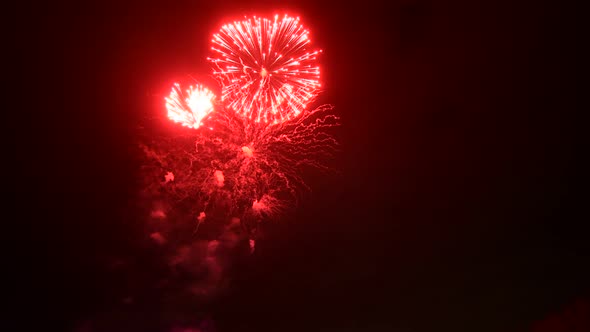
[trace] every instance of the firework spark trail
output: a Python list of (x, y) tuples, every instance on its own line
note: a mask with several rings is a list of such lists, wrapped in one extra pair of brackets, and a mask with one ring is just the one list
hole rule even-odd
[(309, 41), (309, 32), (300, 24), (300, 20), (286, 15), (281, 19), (276, 14), (274, 21), (264, 18), (253, 18), (224, 25), (219, 33), (213, 35), (212, 48), (217, 57), (208, 58), (217, 68), (214, 73), (223, 85), (222, 98), (228, 108), (232, 109), (242, 116), (258, 123), (278, 124), (298, 116), (317, 95), (321, 86), (319, 80), (320, 72), (316, 62), (317, 56), (321, 51), (308, 51)]

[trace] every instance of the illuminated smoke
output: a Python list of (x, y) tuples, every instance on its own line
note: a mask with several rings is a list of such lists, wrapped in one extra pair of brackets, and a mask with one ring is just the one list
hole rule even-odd
[(160, 245), (162, 245), (166, 243), (167, 241), (162, 235), (162, 234), (158, 232), (153, 232), (155, 233), (150, 234), (150, 238), (156, 243)]
[(250, 253), (253, 253), (255, 249), (255, 240), (253, 239), (249, 239), (249, 243)]
[(155, 209), (157, 210), (152, 210), (151, 215), (152, 218), (157, 219), (162, 219), (166, 217), (166, 215), (164, 211), (160, 209)]

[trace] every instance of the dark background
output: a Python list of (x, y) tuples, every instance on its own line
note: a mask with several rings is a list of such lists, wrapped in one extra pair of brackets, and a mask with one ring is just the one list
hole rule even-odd
[[(22, 61), (16, 123), (10, 125), (18, 176), (9, 175), (17, 203), (9, 202), (25, 229), (11, 237), (7, 274), (14, 278), (18, 330), (111, 331), (168, 331), (175, 326), (198, 326), (210, 321), (218, 331), (522, 331), (577, 303), (587, 303), (590, 280), (587, 199), (581, 180), (582, 130), (578, 129), (580, 87), (575, 84), (582, 39), (574, 6), (556, 2), (402, 0), (383, 5), (375, 2), (257, 1), (56, 3), (22, 9), (27, 20), (9, 30)], [(343, 175), (310, 178), (314, 196), (299, 209), (292, 224), (278, 227), (245, 265), (233, 271), (230, 291), (207, 305), (175, 293), (160, 293), (152, 286), (162, 272), (158, 252), (149, 241), (142, 219), (134, 214), (138, 187), (137, 129), (142, 121), (163, 112), (162, 99), (177, 78), (209, 71), (205, 58), (210, 37), (225, 20), (251, 14), (298, 13), (312, 34), (313, 45), (323, 49), (322, 64), (325, 91), (317, 103), (332, 103), (342, 119), (342, 152), (337, 161)], [(131, 263), (124, 269), (111, 268), (118, 258)]]

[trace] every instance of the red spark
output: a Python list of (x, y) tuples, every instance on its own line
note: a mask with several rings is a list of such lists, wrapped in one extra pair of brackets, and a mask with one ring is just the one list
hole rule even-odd
[(164, 211), (160, 209), (156, 209), (158, 210), (153, 210), (151, 213), (151, 217), (157, 219), (162, 219), (166, 217), (166, 215)]
[(224, 25), (218, 33), (214, 35), (212, 40), (215, 57), (209, 59), (215, 66), (215, 73), (222, 85), (222, 99), (228, 107), (244, 117), (257, 123), (277, 124), (298, 116), (315, 97), (320, 87), (319, 77), (320, 73), (316, 60), (319, 51), (309, 51), (309, 32), (300, 24), (300, 20), (286, 15), (281, 19), (276, 14), (274, 20), (255, 17)]

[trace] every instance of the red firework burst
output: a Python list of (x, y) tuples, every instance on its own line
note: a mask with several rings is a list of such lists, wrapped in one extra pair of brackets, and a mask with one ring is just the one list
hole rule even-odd
[(215, 73), (222, 85), (222, 100), (225, 105), (242, 116), (257, 123), (277, 124), (293, 118), (300, 114), (317, 94), (320, 87), (319, 77), (320, 73), (316, 60), (321, 50), (309, 51), (309, 32), (300, 23), (298, 19), (286, 15), (280, 20), (277, 14), (273, 20), (256, 17), (224, 25), (219, 32), (212, 37), (212, 49), (217, 56), (209, 59), (215, 66)]
[(168, 113), (168, 117), (173, 121), (179, 123), (187, 127), (197, 129), (202, 125), (202, 120), (210, 114), (214, 110), (213, 103), (215, 95), (206, 88), (200, 85), (194, 86), (196, 87), (191, 86), (184, 93), (181, 89), (179, 84), (175, 83), (172, 89), (170, 96), (165, 98), (166, 102), (166, 106)]

